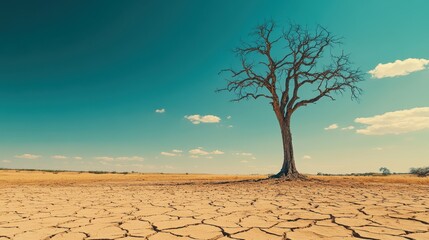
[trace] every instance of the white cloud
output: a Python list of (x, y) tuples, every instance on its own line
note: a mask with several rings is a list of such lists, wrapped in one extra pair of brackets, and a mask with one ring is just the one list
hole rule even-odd
[(23, 155), (18, 155), (14, 156), (15, 158), (26, 159), (33, 159), (31, 160), (35, 159), (38, 159), (42, 156), (30, 154), (21, 154)]
[(163, 108), (161, 109), (156, 109), (155, 112), (158, 113), (165, 113), (165, 109)]
[(78, 160), (82, 160), (83, 158), (79, 156), (75, 156), (77, 157), (73, 157), (73, 159)]
[(308, 155), (304, 155), (302, 158), (302, 159), (307, 160), (313, 159), (312, 158), (312, 157)]
[(215, 150), (210, 152), (203, 150), (204, 149), (200, 147), (200, 148), (193, 149), (189, 150), (189, 154), (196, 156), (197, 155), (205, 156), (208, 155), (219, 155), (224, 154), (224, 152), (219, 150)]
[(69, 158), (63, 155), (54, 155), (50, 157), (53, 159), (66, 159)]
[(11, 163), (11, 161), (9, 160), (2, 160), (3, 163)]
[(182, 150), (174, 149), (170, 152), (162, 152), (160, 153), (161, 155), (173, 157), (174, 156), (181, 156), (182, 151), (183, 152)]
[(384, 150), (383, 149), (382, 147), (376, 147), (374, 148), (373, 149), (373, 150), (380, 151)]
[(211, 154), (219, 155), (224, 154), (224, 152), (219, 150), (215, 150), (210, 153)]
[(349, 127), (344, 127), (340, 129), (342, 130), (352, 130), (356, 127), (352, 126), (347, 126)]
[(233, 128), (233, 125), (229, 125), (226, 127), (230, 128)]
[(407, 75), (413, 72), (424, 70), (429, 63), (429, 60), (425, 59), (408, 58), (404, 60), (396, 60), (395, 62), (391, 62), (383, 64), (378, 64), (374, 69), (369, 71), (373, 78), (379, 78), (377, 79), (388, 77), (402, 76)]
[(198, 115), (195, 115), (185, 116), (186, 119), (190, 121), (190, 122), (194, 124), (207, 123), (218, 123), (222, 120), (218, 116), (210, 115), (201, 116), (197, 114)]
[(420, 108), (415, 108), (397, 111), (389, 112), (371, 117), (363, 118), (356, 118), (354, 122), (369, 125), (364, 128), (355, 130), (357, 133), (367, 135), (375, 135), (396, 134), (400, 134), (422, 130), (429, 129), (429, 107), (422, 107)]
[(143, 157), (139, 156), (124, 156), (120, 157), (116, 157), (115, 160), (122, 161), (143, 161), (144, 159)]
[(144, 159), (143, 157), (137, 156), (130, 156), (114, 157), (106, 156), (102, 156), (100, 157), (95, 157), (96, 160), (105, 161), (143, 161)]
[(196, 148), (198, 149), (193, 149), (189, 151), (190, 154), (195, 155), (207, 155), (210, 153), (206, 151), (205, 151), (200, 148)]
[(337, 129), (339, 126), (336, 124), (332, 124), (327, 127), (323, 129), (327, 130), (330, 130)]
[(113, 157), (103, 156), (99, 157), (95, 157), (96, 160), (105, 161), (112, 161), (115, 159)]
[(241, 160), (240, 163), (248, 163), (250, 161), (246, 160)]
[(227, 118), (228, 120), (232, 118), (232, 116), (227, 116)]
[(195, 155), (190, 155), (190, 158), (199, 158), (199, 156)]
[(175, 153), (166, 152), (162, 152), (159, 154), (166, 156), (177, 156), (177, 154)]

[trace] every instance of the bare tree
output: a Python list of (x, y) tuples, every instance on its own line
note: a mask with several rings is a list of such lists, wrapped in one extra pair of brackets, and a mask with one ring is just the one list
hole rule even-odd
[[(224, 69), (221, 73), (227, 73), (227, 83), (226, 87), (217, 91), (227, 91), (235, 93), (236, 97), (231, 101), (240, 101), (244, 99), (255, 99), (264, 98), (269, 100), (280, 126), (283, 144), (284, 158), (281, 170), (273, 177), (281, 177), (293, 179), (302, 178), (296, 168), (294, 157), (291, 130), (291, 117), (297, 109), (325, 98), (334, 100), (334, 93), (343, 93), (349, 90), (352, 99), (357, 99), (362, 91), (356, 84), (363, 80), (363, 73), (358, 69), (353, 68), (348, 56), (341, 51), (337, 54), (333, 53), (336, 46), (341, 45), (340, 39), (334, 36), (324, 28), (319, 26), (312, 32), (306, 28), (295, 24), (290, 24), (287, 30), (279, 31), (274, 22), (267, 22), (255, 28), (251, 34), (252, 40), (235, 49), (235, 52), (240, 59), (239, 68)], [(327, 51), (330, 56), (325, 56)]]

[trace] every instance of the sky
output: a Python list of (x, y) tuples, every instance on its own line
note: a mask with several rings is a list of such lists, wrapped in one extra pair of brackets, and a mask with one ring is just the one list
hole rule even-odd
[(393, 172), (407, 172), (409, 168), (429, 166), (429, 78), (428, 17), (429, 1), (421, 0), (404, 1), (380, 0), (345, 1), (341, 0), (313, 1), (265, 1), (237, 0), (129, 1), (2, 1), (0, 9), (0, 168), (21, 168), (40, 169), (247, 174), (278, 172), (283, 161), (280, 131), (274, 114), (267, 100), (230, 102), (234, 95), (226, 92), (216, 93), (216, 89), (225, 87), (225, 79), (217, 73), (240, 62), (232, 50), (248, 38), (253, 28), (267, 20), (275, 20), (280, 27), (292, 22), (314, 28), (319, 24), (343, 39), (342, 49), (349, 54), (353, 64), (365, 73), (365, 81), (358, 85), (364, 90), (359, 102), (350, 100), (348, 94), (336, 96), (336, 101), (325, 100), (298, 110), (291, 121), (297, 168), (302, 173), (332, 173), (377, 172), (380, 167), (387, 167)]

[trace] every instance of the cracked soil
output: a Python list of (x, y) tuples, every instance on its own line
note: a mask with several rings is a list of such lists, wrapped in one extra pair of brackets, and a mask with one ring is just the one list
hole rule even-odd
[[(0, 240), (59, 239), (81, 240), (86, 239), (112, 239), (116, 240), (135, 239), (161, 240), (178, 239), (253, 239), (257, 240), (274, 239), (384, 239), (388, 240), (405, 239), (429, 239), (429, 184), (383, 183), (373, 183), (353, 181), (310, 181), (288, 182), (271, 181), (218, 183), (214, 180), (169, 181), (167, 176), (163, 181), (140, 181), (131, 177), (129, 181), (103, 181), (99, 179), (87, 182), (71, 181), (34, 182), (4, 181), (5, 175), (0, 178)], [(27, 172), (14, 174), (36, 174)], [(47, 177), (53, 173), (44, 173)]]

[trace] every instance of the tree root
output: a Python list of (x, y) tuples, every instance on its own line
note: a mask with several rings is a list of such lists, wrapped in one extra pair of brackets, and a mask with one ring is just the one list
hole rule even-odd
[(271, 179), (277, 179), (285, 181), (308, 180), (307, 176), (303, 175), (299, 173), (288, 173), (280, 172), (276, 174), (269, 177)]

